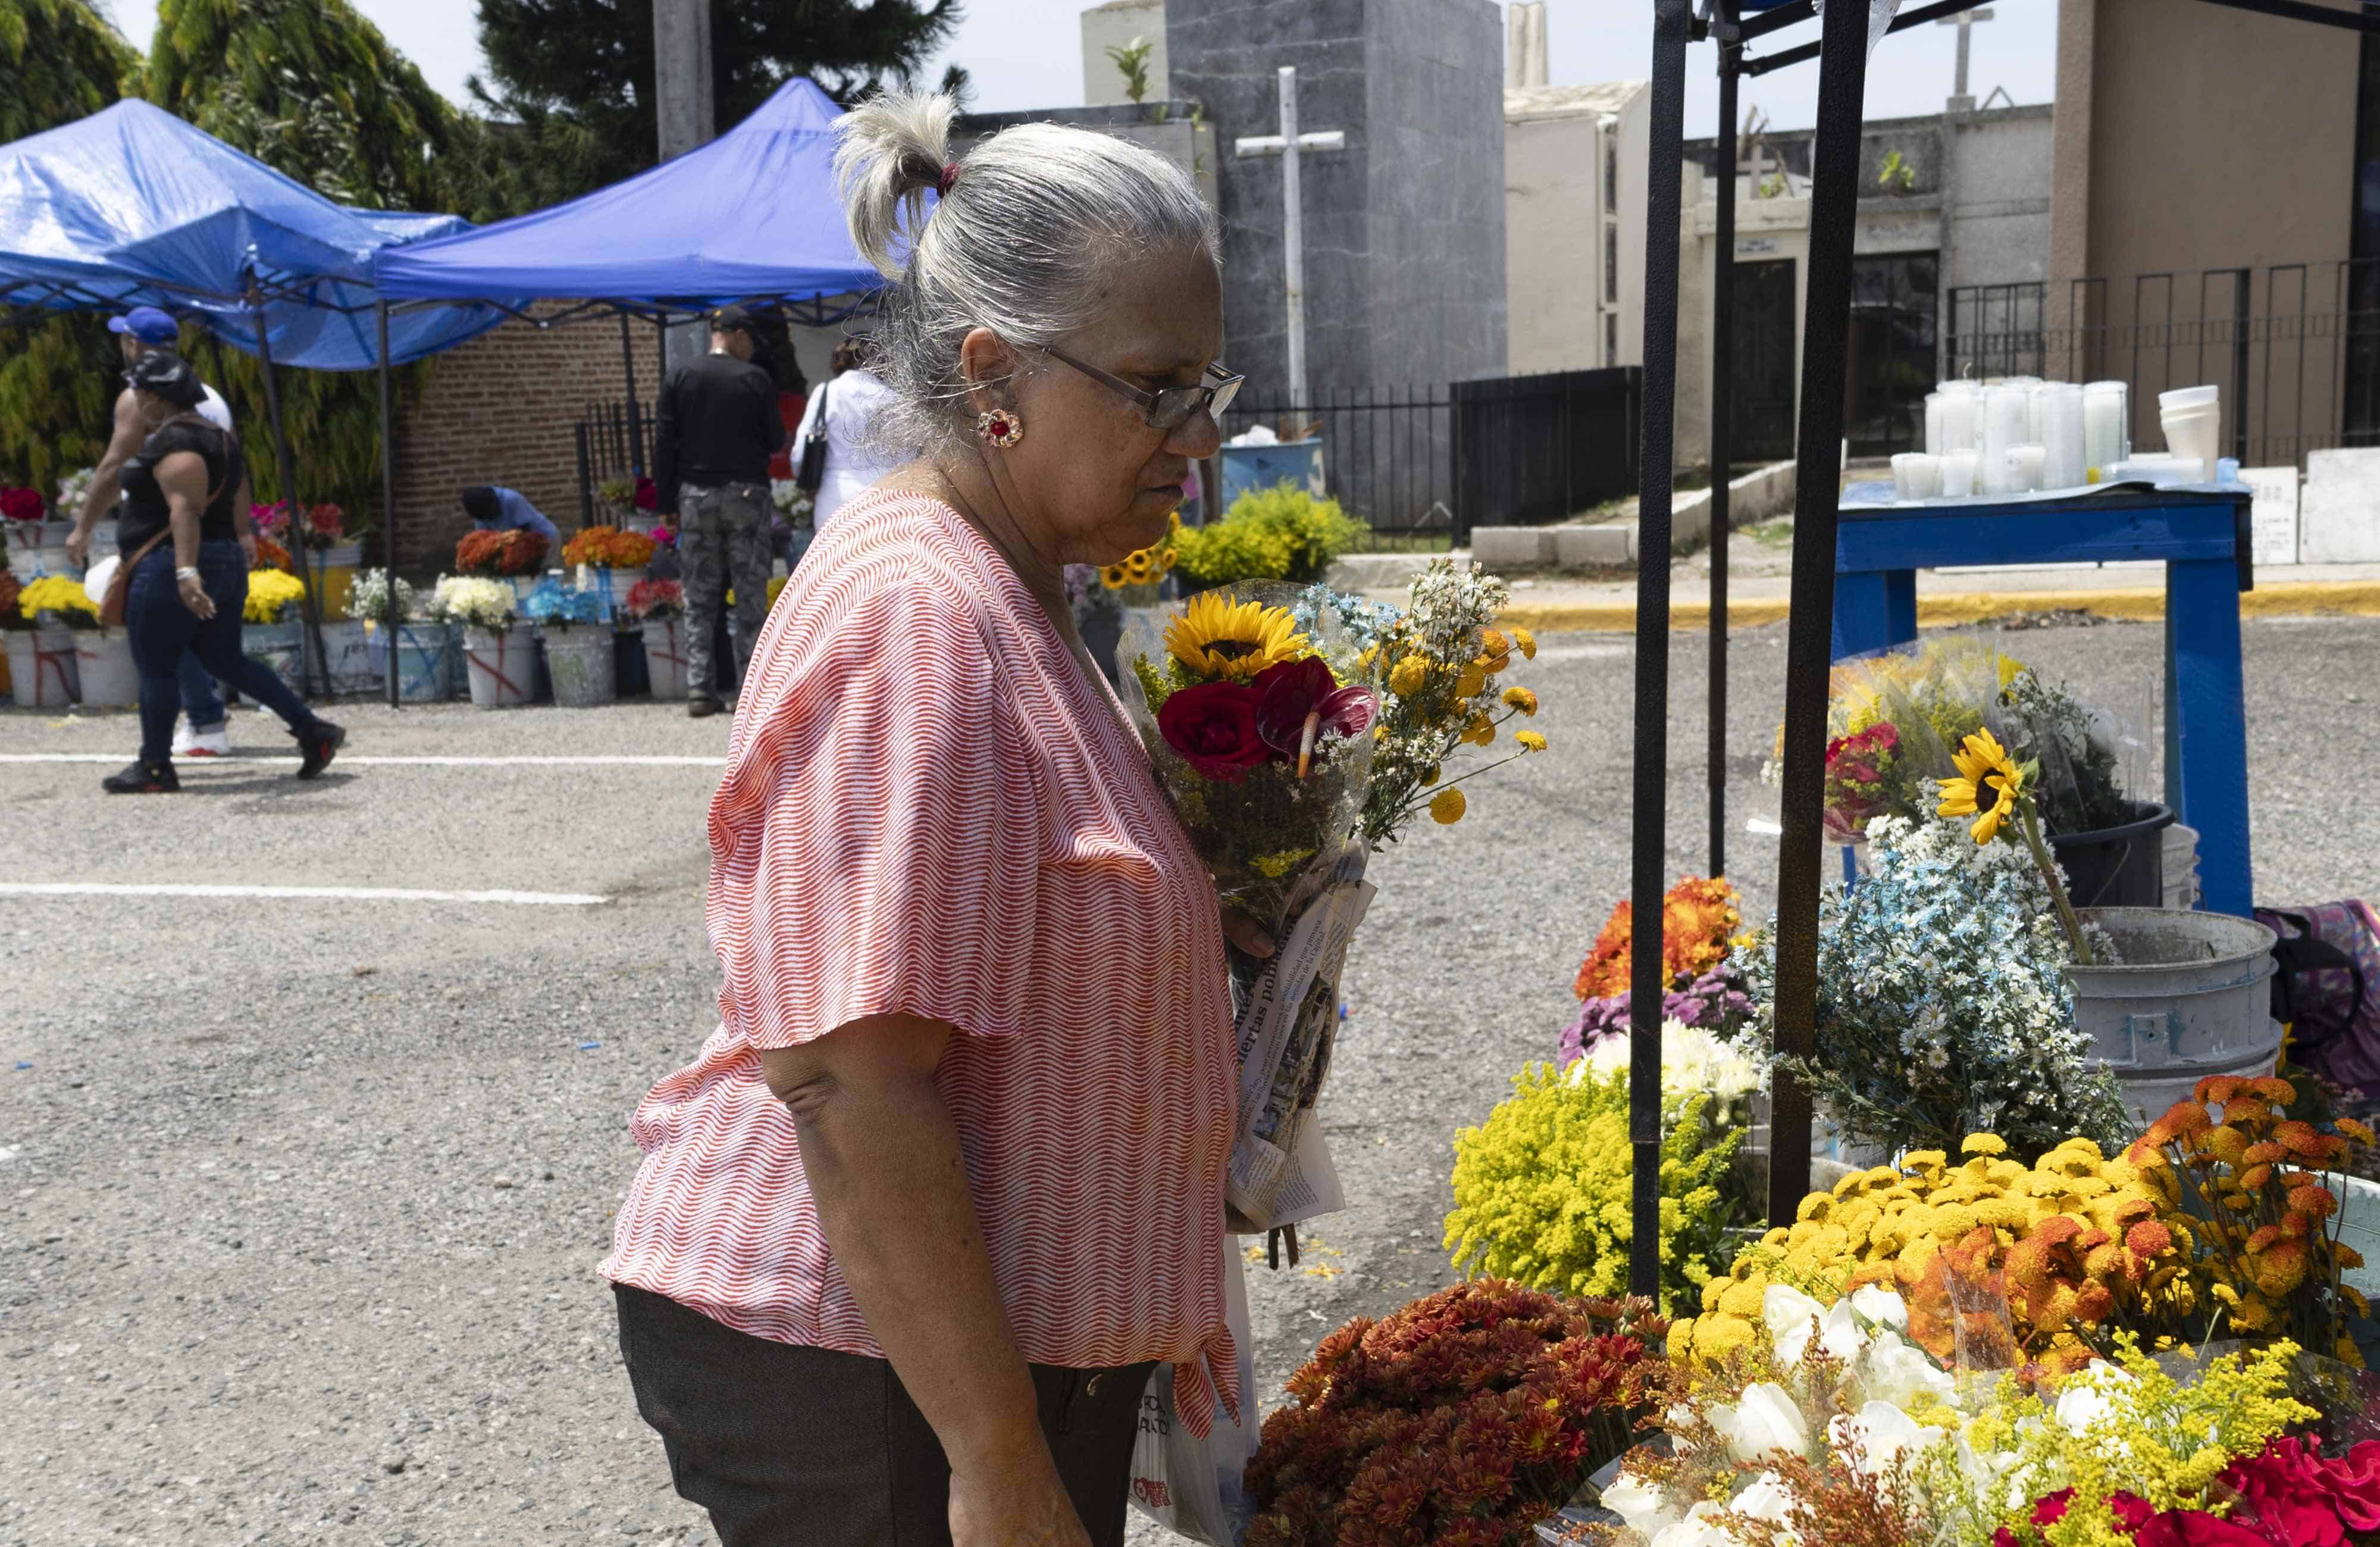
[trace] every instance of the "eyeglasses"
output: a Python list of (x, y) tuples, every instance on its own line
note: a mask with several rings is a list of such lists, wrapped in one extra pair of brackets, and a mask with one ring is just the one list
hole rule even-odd
[(1167, 432), (1180, 428), (1203, 409), (1218, 421), (1246, 379), (1243, 374), (1232, 372), (1217, 363), (1209, 363), (1201, 384), (1152, 391), (1136, 387), (1126, 381), (1055, 348), (1045, 347), (1042, 351), (1141, 406), (1146, 424)]

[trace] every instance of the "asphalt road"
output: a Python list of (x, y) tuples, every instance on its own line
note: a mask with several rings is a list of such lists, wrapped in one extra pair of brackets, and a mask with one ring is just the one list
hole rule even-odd
[[(676, 1499), (619, 1370), (608, 1290), (592, 1272), (636, 1160), (625, 1120), (641, 1090), (688, 1055), (710, 1028), (716, 976), (699, 925), (708, 764), (370, 762), (370, 758), (715, 758), (727, 728), (646, 704), (595, 712), (344, 709), (352, 753), (313, 786), (262, 757), (188, 771), (180, 798), (111, 801), (96, 789), (103, 763), (0, 761), (0, 883), (232, 883), (602, 895), (601, 905), (0, 894), (0, 1543), (707, 1541), (698, 1514)], [(1303, 1270), (1250, 1270), (1260, 1383), (1272, 1391), (1323, 1334), (1352, 1314), (1381, 1312), (1447, 1280), (1439, 1237), (1452, 1129), (1481, 1118), (1524, 1060), (1550, 1054), (1580, 956), (1627, 878), (1632, 656), (1621, 638), (1555, 639), (1516, 678), (1538, 688), (1553, 749), (1482, 782), (1461, 825), (1423, 829), (1377, 866), (1382, 890), (1350, 961), (1347, 1028), (1324, 1110), (1353, 1206), (1312, 1227)], [(2285, 904), (2380, 892), (2380, 816), (2363, 785), (2380, 757), (2380, 623), (2317, 619), (2251, 623), (2247, 662), (2260, 894)], [(1755, 916), (1767, 911), (1776, 849), (1742, 823), (1774, 806), (1755, 779), (1780, 703), (1782, 628), (1735, 641), (1730, 857)], [(1672, 872), (1704, 866), (1702, 646), (1675, 640), (1669, 820)], [(2161, 639), (2154, 625), (2025, 633), (2017, 652), (2087, 687), (2146, 696)], [(129, 718), (0, 713), (0, 757), (127, 754)], [(235, 742), (277, 752), (278, 731), (243, 713)]]

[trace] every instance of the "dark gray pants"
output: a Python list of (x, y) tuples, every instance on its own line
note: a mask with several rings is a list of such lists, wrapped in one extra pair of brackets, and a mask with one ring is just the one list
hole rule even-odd
[[(948, 1547), (948, 1464), (938, 1440), (885, 1360), (752, 1337), (666, 1297), (615, 1285), (622, 1348), (640, 1414), (662, 1438), (677, 1492), (707, 1509), (724, 1547)], [(1036, 1365), (1031, 1367), (1044, 1434), (1094, 1547), (1122, 1547), (1131, 1459), (1149, 1365), (1110, 1370), (1075, 1370)]]

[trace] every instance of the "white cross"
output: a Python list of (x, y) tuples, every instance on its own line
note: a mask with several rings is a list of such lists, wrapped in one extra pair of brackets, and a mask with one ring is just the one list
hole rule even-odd
[(1993, 19), (1993, 11), (1987, 7), (1961, 11), (1954, 16), (1937, 18), (1937, 26), (1956, 26), (1959, 30), (1956, 57), (1953, 103), (1957, 110), (1970, 110), (1973, 106), (1969, 92), (1969, 67), (1972, 24)]
[(1278, 155), (1281, 158), (1284, 215), (1283, 253), (1287, 317), (1287, 342), (1290, 407), (1305, 408), (1306, 392), (1302, 255), (1302, 204), (1299, 159), (1305, 152), (1337, 152), (1345, 150), (1344, 131), (1300, 132), (1298, 128), (1295, 67), (1281, 67), (1278, 71), (1281, 131), (1278, 135), (1239, 138), (1234, 152), (1241, 156)]

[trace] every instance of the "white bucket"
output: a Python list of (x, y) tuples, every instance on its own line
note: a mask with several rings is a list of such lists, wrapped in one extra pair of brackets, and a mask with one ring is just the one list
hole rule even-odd
[(389, 666), (388, 655), (393, 646), (400, 700), (409, 702), (436, 702), (451, 699), (460, 690), (463, 668), (459, 631), (452, 624), (407, 621), (393, 629), (379, 627), (374, 634), (375, 669), (385, 673)]
[(550, 626), (542, 631), (547, 667), (552, 684), (554, 701), (559, 707), (588, 708), (609, 704), (616, 700), (613, 631), (607, 623), (558, 627)]
[(267, 625), (245, 624), (242, 628), (242, 649), (245, 655), (267, 666), (291, 691), (303, 692), (303, 669), (300, 652), (302, 624), (293, 620)]
[(577, 567), (577, 589), (594, 592), (601, 601), (601, 616), (606, 622), (615, 618), (619, 605), (625, 602), (630, 591), (646, 578), (647, 570), (644, 566), (616, 567), (582, 565)]
[(2107, 907), (2080, 909), (2081, 918), (2107, 931), (2124, 965), (2065, 968), (2073, 991), (2076, 1027), (2094, 1041), (2094, 1056), (2114, 1068), (2129, 1117), (2144, 1126), (2190, 1095), (2199, 1078), (2215, 1075), (2259, 1076), (2272, 1072), (2280, 1049), (2282, 1028), (2270, 1017), (2269, 981), (2277, 967), (2270, 953), (2277, 936), (2265, 925), (2228, 915), (2154, 907)]
[(322, 649), (332, 694), (369, 693), (382, 689), (385, 681), (382, 652), (376, 651), (366, 622), (353, 619), (340, 619), (322, 624)]
[(128, 633), (123, 628), (81, 630), (73, 634), (79, 698), (85, 707), (136, 708), (140, 700), (140, 677), (133, 658)]
[(651, 693), (656, 700), (683, 700), (687, 697), (686, 627), (684, 617), (650, 617), (642, 626), (645, 652)]
[(39, 627), (30, 630), (12, 628), (5, 631), (13, 701), (19, 708), (64, 708), (75, 703), (79, 695), (77, 653), (71, 630)]
[(498, 631), (470, 626), (464, 630), (464, 652), (471, 701), (479, 709), (524, 706), (531, 701), (535, 685), (537, 640), (527, 627)]

